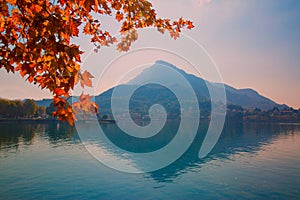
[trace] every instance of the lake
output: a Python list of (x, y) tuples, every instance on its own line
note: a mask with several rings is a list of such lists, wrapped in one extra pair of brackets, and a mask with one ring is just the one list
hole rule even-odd
[[(199, 149), (205, 132), (208, 124), (200, 124), (195, 140), (183, 155), (173, 163), (162, 169), (153, 172), (134, 174), (121, 172), (110, 168), (101, 163), (90, 154), (82, 143), (76, 129), (65, 124), (53, 122), (43, 123), (17, 122), (0, 122), (0, 199), (138, 199), (300, 199), (300, 125), (286, 124), (259, 124), (255, 123), (233, 124), (226, 124), (218, 142), (208, 156), (203, 159), (198, 158)], [(109, 124), (101, 125), (107, 132), (108, 137), (116, 144), (128, 150), (138, 153), (160, 148), (174, 137), (174, 129), (179, 128), (171, 122), (165, 128), (160, 138), (155, 138), (150, 142), (142, 140), (142, 145), (133, 145), (131, 140), (119, 135), (119, 130), (116, 124)], [(112, 150), (100, 141), (92, 141), (91, 144), (101, 146), (103, 156), (110, 158), (120, 156), (118, 151)], [(92, 128), (86, 123), (87, 134), (93, 132)]]

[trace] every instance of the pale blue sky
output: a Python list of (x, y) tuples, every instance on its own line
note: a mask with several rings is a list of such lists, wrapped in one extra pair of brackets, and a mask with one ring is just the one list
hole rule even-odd
[[(194, 22), (196, 27), (191, 31), (184, 31), (184, 33), (203, 45), (219, 68), (220, 72), (225, 83), (237, 88), (251, 88), (279, 103), (285, 103), (296, 108), (300, 108), (300, 91), (299, 93), (300, 82), (300, 1), (282, 0), (167, 0), (151, 0), (160, 17), (167, 17), (175, 19), (181, 16), (190, 19)], [(49, 93), (45, 91), (41, 91), (33, 85), (26, 83), (17, 75), (7, 75), (4, 70), (0, 70), (0, 97), (7, 98), (37, 98), (50, 97)], [(87, 51), (92, 47), (86, 38), (82, 37), (75, 41), (81, 44), (83, 50)], [(105, 19), (104, 26), (109, 27), (112, 32), (117, 34), (117, 29), (113, 21)]]

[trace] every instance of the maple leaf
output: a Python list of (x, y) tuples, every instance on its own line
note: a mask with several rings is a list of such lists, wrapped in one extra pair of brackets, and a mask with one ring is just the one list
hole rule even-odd
[(69, 25), (70, 27), (72, 37), (73, 36), (78, 36), (79, 32), (78, 26), (81, 24), (76, 22), (72, 20), (71, 20)]
[(59, 3), (63, 6), (66, 4), (67, 0), (59, 0)]
[(84, 33), (89, 34), (93, 33), (92, 32), (92, 27), (90, 23), (89, 22), (87, 23), (86, 24), (84, 28)]
[(85, 85), (89, 87), (92, 87), (92, 81), (91, 79), (95, 77), (91, 75), (90, 72), (89, 73), (86, 69), (80, 77), (81, 77), (80, 83), (83, 88), (84, 88), (84, 84)]
[(54, 91), (54, 92), (56, 95), (57, 96), (61, 96), (65, 94), (65, 93), (64, 89), (60, 88), (56, 88)]
[(175, 39), (176, 40), (179, 36), (179, 32), (175, 31), (171, 31), (170, 33), (171, 37)]
[(122, 13), (118, 11), (116, 14), (116, 19), (117, 21), (121, 21), (123, 18), (123, 14)]
[(190, 29), (194, 28), (193, 22), (189, 21), (187, 21), (186, 24), (188, 29)]
[(30, 76), (26, 79), (31, 83), (34, 81), (34, 77)]
[(91, 98), (93, 97), (88, 94), (86, 94), (82, 93), (79, 98), (79, 102), (76, 102), (72, 104), (73, 108), (76, 113), (82, 112), (85, 118), (87, 113), (97, 113), (98, 111), (98, 106), (95, 102), (91, 102)]

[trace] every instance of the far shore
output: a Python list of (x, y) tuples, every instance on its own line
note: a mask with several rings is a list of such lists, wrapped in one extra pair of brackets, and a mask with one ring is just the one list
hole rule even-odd
[(60, 121), (56, 119), (52, 119), (46, 118), (48, 119), (40, 118), (14, 118), (16, 119), (12, 118), (10, 119), (0, 119), (0, 122), (7, 122), (11, 121), (14, 122), (18, 121), (27, 122), (25, 121), (32, 122), (45, 122), (56, 121)]
[[(7, 118), (0, 118), (0, 122), (54, 122), (65, 123), (57, 119), (51, 118)], [(300, 125), (300, 121), (275, 121), (269, 120), (271, 121), (263, 120), (244, 120), (238, 121), (236, 120), (226, 119), (226, 122), (243, 123), (267, 123), (271, 124), (290, 125)], [(101, 123), (116, 123), (116, 121), (112, 119), (99, 119), (98, 121)], [(199, 121), (203, 122), (208, 122), (211, 120), (207, 119), (204, 119)], [(85, 119), (87, 120), (77, 120), (80, 121), (95, 121), (93, 120)], [(167, 120), (170, 121), (178, 121), (178, 119), (176, 120)], [(138, 122), (142, 122), (144, 120), (138, 120)], [(150, 123), (148, 122), (150, 121), (146, 120), (144, 121)]]

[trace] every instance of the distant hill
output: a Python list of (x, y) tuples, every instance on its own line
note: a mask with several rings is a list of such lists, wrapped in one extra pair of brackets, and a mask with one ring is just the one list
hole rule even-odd
[[(139, 75), (128, 83), (133, 84), (144, 81), (149, 80), (154, 80), (160, 77), (157, 76), (165, 77), (163, 78), (168, 79), (168, 74), (164, 74), (161, 68), (162, 65), (170, 67), (178, 72), (189, 81), (195, 91), (196, 94), (203, 99), (209, 99), (210, 97), (206, 84), (206, 81), (203, 79), (194, 75), (186, 73), (186, 72), (167, 62), (163, 61), (157, 61), (154, 65), (146, 69)], [(253, 89), (237, 89), (225, 84), (224, 85), (227, 98), (227, 102), (230, 104), (240, 105), (245, 108), (251, 109), (258, 108), (264, 110), (271, 109), (275, 107), (282, 108), (289, 108), (285, 105), (278, 104), (270, 99), (261, 95)], [(176, 80), (170, 79), (170, 84), (176, 83)], [(215, 83), (207, 82), (207, 84), (216, 85), (216, 86), (220, 83)]]
[(52, 100), (53, 99), (43, 99), (41, 100), (35, 100), (35, 101), (38, 107), (39, 106), (47, 107), (51, 104)]
[[(167, 66), (181, 74), (190, 84), (194, 90), (200, 105), (206, 108), (210, 106), (210, 95), (206, 84), (210, 84), (213, 86), (218, 87), (219, 83), (206, 82), (205, 80), (192, 74), (189, 74), (166, 61), (158, 61), (150, 67), (145, 69), (135, 78), (128, 82), (128, 84), (116, 86), (121, 89), (124, 95), (128, 95), (127, 92), (141, 83), (149, 81), (155, 81), (163, 78), (168, 85), (178, 87), (184, 93), (186, 89), (183, 85), (177, 84), (178, 81), (173, 77), (169, 76), (168, 72), (163, 69), (162, 66)], [(237, 89), (225, 84), (224, 85), (228, 104), (239, 105), (247, 109), (253, 109), (257, 108), (263, 110), (267, 110), (276, 107), (281, 109), (288, 108), (288, 106), (279, 104), (266, 97), (261, 95), (253, 89)], [(163, 104), (173, 109), (178, 109), (174, 107), (176, 99), (172, 92), (165, 87), (154, 84), (149, 84), (141, 87), (136, 91), (131, 99), (130, 107), (137, 111), (143, 110), (154, 102)], [(95, 97), (96, 102), (100, 105), (100, 110), (106, 112), (110, 107), (110, 100), (114, 87)], [(39, 105), (46, 106), (52, 103), (50, 99), (35, 101)], [(121, 98), (119, 103), (122, 103)]]

